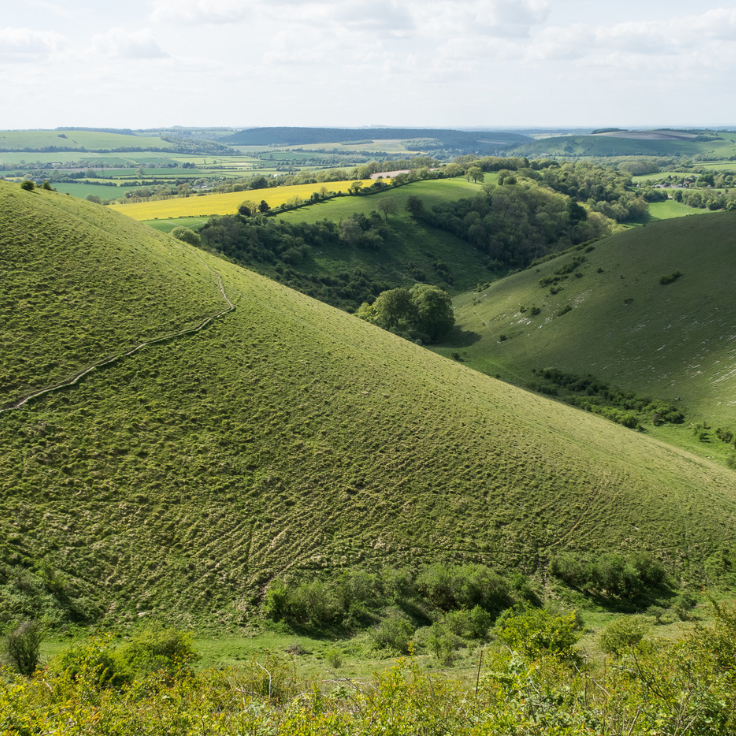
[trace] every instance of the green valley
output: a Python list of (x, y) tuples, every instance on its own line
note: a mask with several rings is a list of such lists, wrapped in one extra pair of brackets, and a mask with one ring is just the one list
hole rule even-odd
[[(122, 625), (151, 614), (177, 625), (226, 631), (258, 622), (265, 593), (277, 582), (329, 578), (340, 571), (376, 571), (435, 562), (476, 563), (537, 576), (560, 550), (583, 554), (651, 552), (683, 581), (720, 580), (719, 561), (730, 545), (736, 513), (736, 476), (729, 470), (596, 417), (492, 379), (244, 269), (162, 235), (113, 212), (51, 192), (26, 192), (5, 183), (2, 190), (6, 221), (24, 222), (25, 246), (15, 248), (8, 228), (1, 238), (8, 268), (3, 280), (23, 295), (12, 343), (31, 347), (11, 353), (10, 375), (27, 362), (25, 382), (50, 380), (58, 368), (21, 360), (39, 344), (51, 351), (73, 346), (74, 365), (96, 359), (102, 350), (188, 323), (223, 308), (214, 270), (237, 308), (202, 331), (151, 346), (90, 375), (74, 386), (0, 414), (0, 527), (0, 614), (4, 620), (44, 613), (53, 620)], [(111, 261), (135, 288), (136, 299), (120, 299), (107, 270)], [(47, 284), (62, 263), (66, 290), (48, 293)], [(53, 294), (61, 303), (58, 319), (42, 310)], [(98, 337), (101, 309), (113, 331)], [(728, 215), (706, 220), (730, 223)]]
[[(590, 374), (627, 391), (669, 401), (678, 399), (690, 422), (734, 423), (733, 407), (736, 396), (731, 367), (733, 360), (732, 339), (736, 325), (731, 296), (731, 269), (736, 217), (733, 213), (717, 213), (710, 216), (672, 219), (636, 228), (534, 265), (522, 272), (456, 298), (455, 313), (459, 328), (477, 335), (477, 340), (462, 347), (462, 356), (470, 366), (525, 386), (534, 381), (531, 370), (553, 367), (569, 373)], [(456, 350), (448, 346), (438, 350), (447, 356)]]

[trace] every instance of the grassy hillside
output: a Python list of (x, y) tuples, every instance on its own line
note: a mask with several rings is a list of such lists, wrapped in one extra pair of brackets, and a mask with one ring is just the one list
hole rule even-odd
[(688, 139), (648, 138), (622, 137), (610, 135), (585, 135), (550, 137), (524, 144), (513, 149), (513, 155), (533, 157), (556, 156), (674, 156), (678, 155), (689, 156), (699, 154), (716, 158), (726, 158), (736, 153), (736, 134), (719, 132)]
[(60, 130), (38, 130), (0, 131), (0, 149), (7, 151), (15, 151), (39, 149), (53, 147), (60, 150), (73, 151), (81, 151), (86, 149), (97, 150), (113, 150), (122, 148), (161, 149), (173, 148), (175, 145), (158, 137), (130, 135), (97, 131)]
[(459, 148), (471, 151), (482, 151), (521, 144), (529, 140), (528, 136), (508, 132), (496, 131), (475, 132), (435, 129), (381, 128), (340, 129), (335, 128), (272, 127), (247, 129), (221, 139), (221, 142), (236, 146), (243, 145), (290, 145), (346, 142), (423, 139), (436, 141), (435, 147)]
[(177, 242), (105, 208), (58, 193), (41, 190), (26, 193), (17, 185), (0, 182), (0, 251), (2, 255), (2, 345), (0, 351), (0, 407), (29, 390), (59, 382), (98, 359), (130, 348), (141, 342), (192, 325), (221, 309), (222, 301), (216, 281), (195, 254)]
[[(697, 575), (704, 561), (732, 539), (736, 521), (736, 474), (598, 418), (496, 381), (257, 275), (203, 253), (203, 258), (219, 272), (236, 310), (198, 334), (153, 346), (86, 378), (76, 386), (0, 415), (0, 618), (25, 615), (33, 608), (80, 620), (127, 621), (153, 610), (181, 625), (198, 624), (226, 629), (247, 620), (273, 577), (356, 567), (373, 568), (437, 559), (485, 561), (493, 565), (539, 569), (553, 550), (650, 549), (686, 574)], [(17, 282), (12, 293), (41, 304), (59, 275), (56, 251), (65, 239), (85, 245), (86, 268), (62, 270), (70, 281), (61, 319), (89, 328), (88, 313), (107, 325), (126, 321), (135, 301), (110, 298), (95, 285), (105, 283), (112, 262), (145, 262), (140, 278), (159, 276), (149, 287), (152, 309), (165, 282), (183, 283), (166, 258), (173, 250), (202, 292), (214, 291), (186, 247), (140, 229), (124, 217), (101, 209), (106, 234), (116, 232), (114, 247), (102, 235), (92, 206), (55, 194), (66, 206), (53, 212), (52, 195), (21, 198), (4, 192), (3, 213), (23, 222), (28, 247), (9, 249), (4, 283)], [(33, 311), (12, 339), (55, 345), (59, 328), (53, 314)]]
[[(587, 261), (558, 283), (540, 287), (540, 279), (554, 277), (556, 271), (572, 262), (573, 255), (565, 255), (497, 282), (478, 293), (468, 293), (456, 300), (456, 318), (461, 329), (477, 335), (477, 341), (463, 349), (469, 365), (491, 374), (498, 373), (524, 385), (531, 379), (531, 368), (556, 367), (569, 373), (589, 373), (625, 389), (665, 399), (680, 397), (691, 418), (736, 425), (736, 374), (733, 370), (736, 315), (732, 294), (733, 253), (736, 246), (736, 213), (715, 213), (710, 216), (672, 219), (627, 231), (600, 242), (590, 251), (581, 252)], [(683, 276), (664, 286), (659, 278), (678, 272)], [(530, 314), (533, 305), (542, 311), (537, 315)], [(569, 304), (573, 311), (559, 316)], [(551, 294), (551, 288), (562, 287), (559, 293)], [(452, 347), (440, 351), (449, 355)]]

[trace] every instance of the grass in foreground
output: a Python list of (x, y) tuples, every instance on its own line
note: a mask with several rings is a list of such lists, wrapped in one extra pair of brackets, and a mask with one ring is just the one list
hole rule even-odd
[(121, 686), (97, 663), (109, 653), (104, 639), (66, 659), (67, 668), (54, 663), (28, 681), (6, 673), (0, 688), (0, 728), (9, 733), (22, 733), (32, 728), (59, 733), (92, 729), (110, 734), (157, 733), (186, 734), (207, 729), (222, 734), (267, 733), (312, 736), (395, 734), (458, 734), (462, 736), (499, 736), (511, 733), (563, 733), (572, 736), (607, 733), (643, 736), (688, 733), (698, 736), (719, 736), (733, 731), (735, 707), (733, 673), (736, 662), (736, 616), (732, 608), (719, 607), (713, 629), (696, 628), (676, 643), (622, 632), (610, 641), (615, 647), (603, 668), (580, 658), (573, 647), (577, 635), (560, 616), (553, 627), (543, 618), (518, 613), (508, 618), (497, 633), (505, 646), (492, 645), (477, 654), (476, 678), (427, 671), (415, 658), (403, 658), (367, 680), (343, 677), (338, 670), (306, 680), (298, 676), (290, 659), (275, 654), (246, 661), (233, 668), (192, 673), (173, 658), (139, 659), (134, 677)]

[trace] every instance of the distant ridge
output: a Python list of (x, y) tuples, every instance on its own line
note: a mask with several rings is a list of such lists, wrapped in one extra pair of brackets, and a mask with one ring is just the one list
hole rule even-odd
[(318, 128), (296, 127), (265, 127), (244, 130), (231, 136), (225, 137), (219, 141), (233, 145), (308, 145), (365, 140), (382, 140), (432, 138), (451, 148), (486, 147), (492, 145), (496, 147), (519, 145), (533, 140), (527, 136), (516, 133), (497, 131), (462, 131), (447, 129), (377, 128)]

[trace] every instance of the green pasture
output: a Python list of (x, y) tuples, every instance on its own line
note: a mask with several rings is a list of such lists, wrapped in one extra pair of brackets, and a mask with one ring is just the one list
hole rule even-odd
[(677, 201), (668, 199), (667, 201), (650, 203), (648, 213), (649, 221), (656, 221), (701, 214), (712, 214), (712, 210), (690, 207)]
[(122, 196), (120, 187), (114, 186), (102, 186), (98, 184), (84, 182), (80, 183), (53, 183), (52, 185), (59, 193), (72, 195), (72, 196), (84, 199), (89, 195), (99, 196), (103, 201), (117, 198)]
[[(281, 217), (286, 220), (312, 223), (325, 219), (336, 221), (358, 212), (366, 214), (376, 209), (376, 204), (381, 197), (395, 199), (400, 218), (410, 219), (405, 209), (407, 199), (412, 195), (421, 197), (427, 207), (450, 200), (471, 197), (479, 190), (480, 184), (471, 183), (462, 178), (420, 181), (404, 186), (377, 194), (360, 197), (340, 197), (285, 213)], [(486, 174), (486, 181), (493, 182), (497, 178), (497, 174)]]

